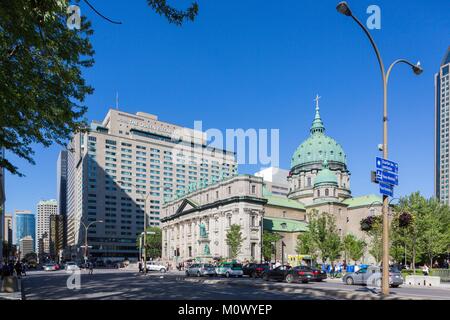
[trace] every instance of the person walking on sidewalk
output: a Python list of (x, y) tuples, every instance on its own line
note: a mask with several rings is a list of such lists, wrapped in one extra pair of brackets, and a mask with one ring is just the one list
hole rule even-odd
[(20, 261), (17, 261), (14, 267), (17, 277), (20, 279), (22, 274), (22, 267)]
[(93, 274), (94, 266), (92, 262), (89, 262), (88, 264), (89, 270), (89, 274), (92, 275)]
[(1, 280), (2, 280), (6, 277), (11, 276), (8, 265), (5, 263), (4, 263), (1, 269)]
[(422, 269), (423, 273), (424, 276), (428, 276), (429, 274), (429, 266), (428, 268), (427, 264), (425, 264)]

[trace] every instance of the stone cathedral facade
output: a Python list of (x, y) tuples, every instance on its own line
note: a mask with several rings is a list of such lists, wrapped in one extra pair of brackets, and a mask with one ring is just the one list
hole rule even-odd
[[(164, 204), (162, 214), (163, 260), (178, 262), (189, 260), (206, 261), (229, 257), (229, 248), (226, 242), (226, 234), (232, 224), (240, 225), (244, 240), (237, 260), (261, 260), (261, 241), (263, 232), (278, 232), (283, 238), (276, 244), (277, 260), (281, 260), (281, 246), (283, 245), (284, 261), (288, 261), (294, 256), (298, 255), (295, 248), (298, 234), (307, 230), (307, 213), (312, 210), (331, 213), (335, 216), (338, 229), (342, 237), (350, 233), (361, 239), (369, 240), (360, 229), (360, 221), (367, 216), (381, 214), (381, 197), (374, 195), (353, 197), (350, 182), (351, 175), (347, 163), (346, 155), (341, 145), (327, 134), (320, 114), (318, 97), (316, 97), (315, 115), (308, 138), (302, 142), (293, 154), (289, 174), (286, 179), (290, 187), (287, 196), (274, 195), (268, 192), (263, 179), (252, 175), (240, 175), (223, 179), (218, 182), (191, 187), (187, 193), (180, 195)], [(362, 262), (373, 262), (373, 258), (367, 252)]]

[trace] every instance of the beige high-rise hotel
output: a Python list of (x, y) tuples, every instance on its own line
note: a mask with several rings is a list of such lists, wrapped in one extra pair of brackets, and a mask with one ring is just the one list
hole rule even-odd
[(136, 239), (144, 229), (144, 208), (147, 213), (147, 226), (159, 226), (163, 201), (182, 193), (194, 184), (210, 183), (236, 174), (237, 168), (234, 152), (206, 147), (207, 138), (205, 133), (157, 120), (157, 116), (141, 112), (132, 114), (111, 108), (102, 122), (92, 121), (88, 132), (75, 134), (68, 148), (67, 219), (67, 237), (69, 246), (78, 247), (85, 242), (85, 228), (81, 222), (88, 227), (88, 237), (89, 255), (93, 257), (110, 258), (118, 257), (138, 258)]

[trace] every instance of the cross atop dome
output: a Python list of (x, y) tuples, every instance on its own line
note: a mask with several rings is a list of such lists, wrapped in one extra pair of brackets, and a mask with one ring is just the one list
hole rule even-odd
[(319, 100), (323, 97), (321, 97), (317, 94), (315, 99), (314, 100), (316, 103), (316, 111), (320, 110), (319, 109)]
[(323, 97), (321, 97), (317, 94), (315, 100), (314, 98), (315, 104), (315, 117), (312, 126), (310, 130), (311, 134), (318, 133), (323, 133), (325, 130), (325, 128), (321, 119), (319, 109), (319, 100)]

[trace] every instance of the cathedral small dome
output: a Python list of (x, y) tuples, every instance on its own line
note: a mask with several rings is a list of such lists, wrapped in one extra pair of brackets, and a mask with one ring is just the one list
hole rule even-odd
[(327, 160), (323, 161), (323, 166), (322, 168), (316, 177), (314, 181), (314, 187), (322, 186), (325, 185), (329, 185), (338, 186), (338, 183), (336, 175), (333, 171), (329, 170)]

